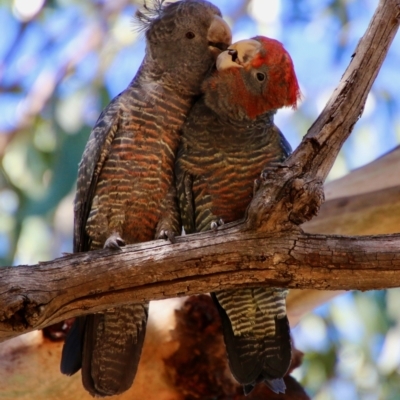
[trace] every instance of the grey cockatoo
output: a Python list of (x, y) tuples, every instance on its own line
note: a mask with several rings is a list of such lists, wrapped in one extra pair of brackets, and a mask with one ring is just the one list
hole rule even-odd
[[(215, 63), (216, 56), (231, 43), (231, 33), (218, 8), (205, 0), (184, 0), (173, 3), (154, 2), (152, 9), (137, 14), (138, 18), (144, 25), (146, 41), (146, 53), (140, 69), (127, 88), (110, 103), (101, 114), (89, 138), (79, 168), (75, 205), (74, 252), (93, 250), (105, 247), (117, 249), (121, 246), (164, 237), (173, 238), (173, 234), (180, 233), (180, 218), (177, 208), (173, 178), (174, 161), (179, 139), (179, 131), (206, 75)], [(136, 373), (144, 340), (148, 310), (148, 303), (129, 304), (77, 319), (66, 339), (62, 354), (61, 371), (69, 376), (82, 369), (83, 386), (93, 395), (106, 396), (121, 393), (131, 386)]]

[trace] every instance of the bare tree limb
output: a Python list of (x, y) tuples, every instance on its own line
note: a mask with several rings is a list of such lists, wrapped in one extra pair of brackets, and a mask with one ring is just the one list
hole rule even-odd
[(249, 232), (238, 232), (236, 227), (222, 231), (198, 234), (178, 239), (178, 243), (173, 245), (157, 241), (130, 246), (120, 252), (104, 250), (72, 255), (34, 266), (9, 267), (0, 270), (0, 339), (7, 339), (29, 330), (41, 328), (61, 320), (84, 313), (92, 313), (107, 308), (136, 301), (153, 300), (244, 286), (271, 286), (297, 288), (338, 289), (357, 289), (364, 290), (400, 286), (400, 235), (387, 235), (372, 237), (346, 237), (298, 234), (294, 233), (285, 235)]

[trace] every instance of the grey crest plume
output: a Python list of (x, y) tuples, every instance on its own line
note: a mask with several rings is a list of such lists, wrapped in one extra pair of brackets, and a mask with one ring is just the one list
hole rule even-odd
[[(140, 32), (144, 32), (150, 28), (152, 22), (157, 18), (161, 16), (164, 6), (165, 0), (151, 0), (150, 4), (145, 0), (144, 1), (142, 8), (137, 10), (134, 17), (134, 27), (136, 31)], [(170, 5), (170, 2), (165, 3)]]

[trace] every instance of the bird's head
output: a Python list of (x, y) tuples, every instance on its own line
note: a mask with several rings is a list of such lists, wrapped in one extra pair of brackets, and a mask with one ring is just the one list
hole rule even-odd
[(199, 93), (201, 84), (207, 74), (213, 66), (217, 57), (222, 51), (226, 50), (231, 43), (231, 31), (228, 25), (222, 18), (220, 10), (208, 1), (202, 0), (189, 0), (166, 3), (162, 0), (153, 0), (153, 7), (147, 6), (144, 11), (138, 11), (136, 17), (145, 33), (146, 37), (146, 56), (150, 61), (145, 68), (151, 68), (164, 79), (168, 80), (169, 86), (181, 87), (182, 91), (194, 92)]
[(290, 56), (279, 41), (261, 36), (258, 36), (252, 39), (239, 41), (230, 46), (227, 50), (221, 53), (217, 59), (217, 71), (204, 83), (203, 88), (207, 104), (215, 111), (226, 111), (232, 116), (241, 119), (253, 119), (267, 112), (284, 107), (296, 107), (301, 95), (292, 60)]

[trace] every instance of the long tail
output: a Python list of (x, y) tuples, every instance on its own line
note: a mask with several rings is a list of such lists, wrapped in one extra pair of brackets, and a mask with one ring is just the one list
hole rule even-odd
[(143, 304), (132, 304), (108, 310), (103, 313), (99, 313), (78, 318), (67, 336), (62, 353), (61, 372), (70, 376), (82, 368), (82, 381), (85, 389), (94, 396), (109, 396), (121, 393), (130, 388), (136, 374), (144, 341), (148, 312), (148, 303)]
[(223, 291), (212, 294), (220, 314), (225, 342), (231, 371), (236, 380), (244, 386), (245, 394), (249, 393), (257, 383), (263, 381), (276, 393), (284, 393), (285, 385), (282, 379), (290, 367), (291, 357), (291, 343), (289, 323), (286, 314), (285, 299), (287, 290), (272, 288), (257, 288), (249, 289), (244, 289)]

